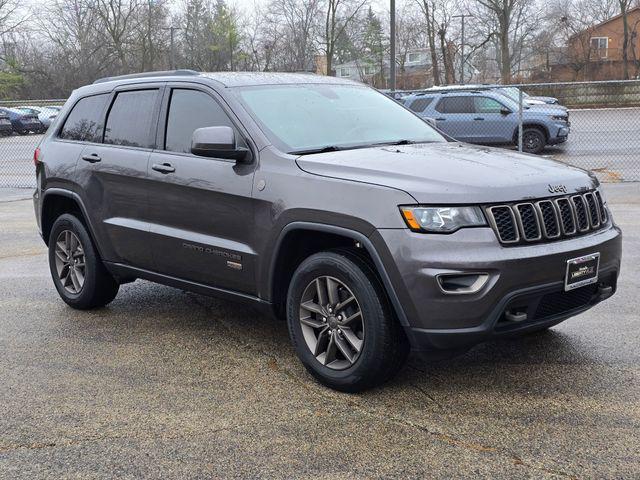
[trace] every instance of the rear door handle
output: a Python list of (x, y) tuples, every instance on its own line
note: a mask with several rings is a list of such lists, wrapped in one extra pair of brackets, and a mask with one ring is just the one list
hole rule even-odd
[(441, 118), (436, 118), (436, 121), (446, 121), (446, 118), (445, 118), (439, 117)]
[(474, 121), (484, 121), (485, 119), (481, 117), (478, 117), (474, 118)]
[(99, 155), (95, 154), (92, 154), (88, 155), (84, 155), (80, 158), (83, 158), (81, 159), (90, 163), (96, 163), (101, 161), (101, 157)]
[(152, 169), (161, 173), (166, 174), (175, 172), (175, 168), (170, 164), (168, 163), (165, 163), (161, 164), (154, 164), (152, 165)]

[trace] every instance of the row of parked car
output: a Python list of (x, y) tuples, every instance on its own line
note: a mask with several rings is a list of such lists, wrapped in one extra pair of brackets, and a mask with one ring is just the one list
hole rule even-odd
[[(393, 92), (391, 96), (448, 136), (460, 141), (485, 145), (517, 145), (519, 141), (520, 107), (521, 91), (516, 87), (498, 85), (467, 85), (461, 86), (434, 87), (416, 92)], [(559, 104), (558, 99), (551, 97), (534, 97), (522, 92), (522, 145), (525, 152), (539, 154), (549, 145), (558, 145), (567, 141), (570, 131), (569, 114), (567, 108)]]
[(0, 107), (0, 135), (6, 136), (14, 134), (25, 135), (32, 133), (44, 133), (55, 119), (62, 107), (60, 106), (21, 106), (19, 107)]

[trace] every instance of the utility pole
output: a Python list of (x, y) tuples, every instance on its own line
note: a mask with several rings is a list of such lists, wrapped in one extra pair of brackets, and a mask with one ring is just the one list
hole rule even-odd
[(465, 21), (466, 17), (473, 17), (473, 15), (467, 14), (463, 14), (459, 15), (454, 15), (453, 18), (461, 18), (461, 51), (459, 83), (464, 85), (464, 77), (465, 55), (464, 53), (465, 49)]
[(396, 86), (396, 59), (395, 61), (396, 53), (395, 46), (396, 38), (396, 22), (395, 18), (396, 14), (395, 9), (395, 0), (390, 0), (390, 90), (395, 92)]

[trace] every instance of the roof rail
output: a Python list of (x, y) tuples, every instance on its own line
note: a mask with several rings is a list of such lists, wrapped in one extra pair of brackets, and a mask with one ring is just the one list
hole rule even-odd
[(175, 76), (196, 76), (201, 74), (197, 71), (186, 69), (178, 69), (180, 70), (164, 71), (159, 71), (139, 73), (116, 76), (108, 77), (101, 78), (94, 81), (93, 84), (103, 83), (116, 80), (122, 80), (144, 78), (154, 77)]

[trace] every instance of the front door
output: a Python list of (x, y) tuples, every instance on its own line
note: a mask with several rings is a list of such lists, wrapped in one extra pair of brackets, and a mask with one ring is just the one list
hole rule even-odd
[(148, 173), (151, 182), (148, 191), (153, 253), (155, 269), (162, 274), (210, 286), (248, 293), (255, 293), (254, 279), (255, 253), (251, 247), (253, 235), (251, 195), (255, 165), (238, 164), (230, 160), (202, 157), (191, 154), (191, 137), (196, 128), (227, 125), (235, 129), (237, 142), (246, 147), (244, 135), (218, 100), (215, 93), (207, 87), (196, 88), (175, 85), (167, 89), (161, 115), (162, 120), (158, 138), (159, 148), (151, 152)]
[(514, 126), (517, 126), (517, 118), (514, 123), (515, 114), (513, 112), (507, 113), (508, 108), (493, 98), (479, 96), (474, 98), (475, 106), (475, 114), (474, 118), (479, 119), (482, 127), (476, 132), (480, 139), (479, 143), (492, 144), (511, 143), (513, 139)]

